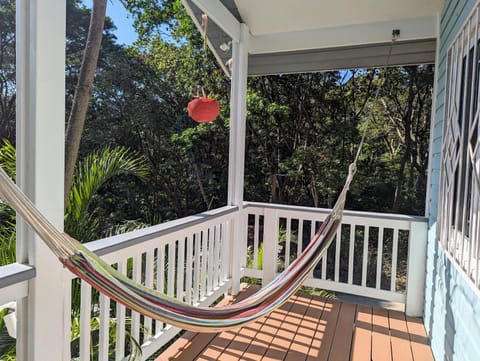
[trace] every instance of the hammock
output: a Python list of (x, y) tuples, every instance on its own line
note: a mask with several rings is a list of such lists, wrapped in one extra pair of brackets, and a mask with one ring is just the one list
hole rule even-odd
[(296, 292), (308, 277), (332, 241), (341, 222), (347, 192), (356, 170), (356, 164), (363, 141), (362, 139), (355, 160), (349, 167), (349, 173), (342, 191), (331, 213), (326, 217), (319, 230), (304, 251), (280, 274), (256, 293), (241, 302), (232, 305), (220, 307), (199, 307), (190, 305), (134, 282), (114, 269), (78, 241), (56, 229), (41, 213), (0, 167), (0, 196), (16, 210), (32, 227), (51, 250), (70, 271), (96, 289), (115, 301), (145, 316), (194, 332), (217, 332), (236, 328), (268, 314), (288, 300), (290, 296)]

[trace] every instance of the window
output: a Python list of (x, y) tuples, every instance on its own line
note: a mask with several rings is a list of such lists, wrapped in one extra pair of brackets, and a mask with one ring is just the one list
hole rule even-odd
[(477, 7), (447, 52), (447, 69), (445, 95), (445, 114), (442, 150), (442, 168), (440, 200), (439, 235), (443, 246), (476, 285), (480, 286), (480, 240), (479, 226), (480, 216), (480, 147), (478, 133), (479, 114), (480, 42), (479, 8)]

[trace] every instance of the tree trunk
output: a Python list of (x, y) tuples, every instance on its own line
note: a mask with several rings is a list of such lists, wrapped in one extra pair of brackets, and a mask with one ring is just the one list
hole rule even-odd
[[(402, 190), (405, 177), (405, 167), (409, 159), (411, 159), (412, 149), (412, 140), (411, 136), (412, 130), (412, 121), (414, 102), (415, 97), (414, 84), (415, 84), (414, 80), (416, 76), (417, 67), (407, 67), (410, 75), (409, 84), (409, 92), (407, 100), (407, 108), (406, 112), (403, 116), (404, 140), (405, 138), (404, 147), (405, 147), (398, 174), (398, 178), (396, 187), (394, 200), (392, 209), (399, 210), (401, 203)], [(411, 177), (411, 171), (410, 174)]]
[(67, 203), (68, 197), (72, 184), (75, 167), (78, 155), (81, 137), (83, 132), (88, 105), (91, 94), (95, 72), (97, 65), (102, 37), (103, 33), (106, 10), (106, 0), (94, 0), (91, 15), (86, 46), (83, 56), (78, 82), (75, 89), (75, 92), (66, 132), (65, 169), (64, 200), (65, 208)]

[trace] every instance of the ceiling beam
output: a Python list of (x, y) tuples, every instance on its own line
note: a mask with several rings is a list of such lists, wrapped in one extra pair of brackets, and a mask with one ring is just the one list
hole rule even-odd
[[(209, 48), (212, 52), (218, 63), (224, 72), (227, 76), (230, 76), (230, 71), (222, 59), (218, 52), (217, 48), (212, 44), (211, 40), (207, 37), (206, 41)], [(198, 30), (201, 31), (202, 26), (198, 19), (195, 15), (194, 12), (189, 3), (188, 0), (181, 0), (187, 12), (191, 18)]]
[(200, 9), (228, 35), (232, 38), (232, 40), (237, 42), (240, 41), (240, 23), (231, 13), (221, 2), (220, 0), (192, 0), (193, 3)]
[(437, 16), (429, 16), (427, 17), (422, 17), (391, 21), (386, 21), (352, 25), (324, 28), (287, 33), (283, 33), (260, 35), (251, 37), (249, 50), (251, 54), (259, 54), (305, 50), (350, 46), (362, 44), (368, 44), (381, 43), (391, 41), (393, 29), (400, 29), (400, 35), (399, 40), (409, 40), (433, 38), (437, 38)]

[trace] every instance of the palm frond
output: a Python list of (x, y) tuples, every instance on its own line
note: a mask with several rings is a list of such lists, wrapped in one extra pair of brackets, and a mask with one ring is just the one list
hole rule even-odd
[(3, 139), (0, 148), (0, 165), (13, 180), (15, 180), (16, 170), (16, 149), (7, 139)]
[(122, 224), (115, 225), (111, 227), (105, 232), (105, 236), (108, 237), (129, 232), (140, 229), (145, 228), (150, 226), (150, 224), (137, 220), (128, 220), (121, 223)]
[[(3, 265), (15, 262), (16, 257), (15, 230), (15, 220), (16, 216), (14, 210), (4, 202), (0, 200), (0, 265)], [(5, 138), (0, 146), (0, 165), (12, 179), (15, 179), (16, 167), (16, 151), (14, 146)], [(4, 344), (0, 342), (0, 346)]]
[(98, 224), (94, 216), (95, 212), (90, 209), (91, 203), (95, 195), (104, 184), (113, 177), (121, 175), (132, 175), (137, 177), (142, 180), (146, 180), (149, 174), (149, 167), (143, 157), (131, 152), (128, 148), (121, 147), (113, 148), (107, 147), (101, 150), (91, 153), (77, 165), (72, 188), (68, 199), (66, 216), (65, 217), (65, 230), (71, 235), (85, 242), (91, 240), (97, 234)]

